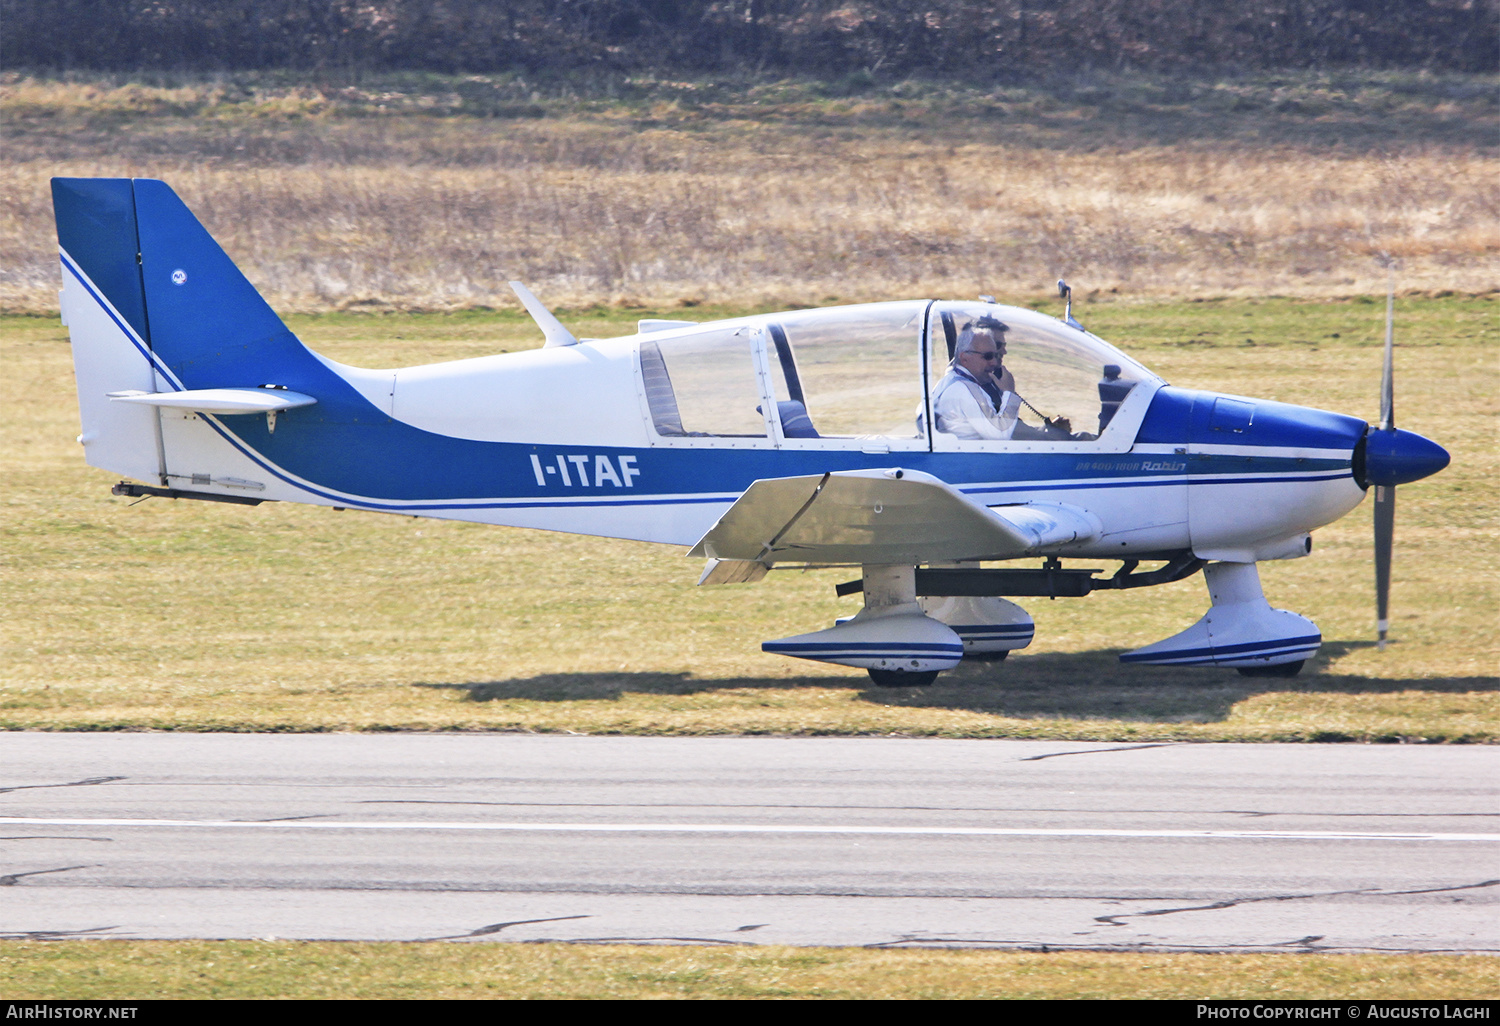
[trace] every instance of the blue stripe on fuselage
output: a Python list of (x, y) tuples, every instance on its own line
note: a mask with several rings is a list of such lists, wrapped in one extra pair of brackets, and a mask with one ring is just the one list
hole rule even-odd
[[(216, 424), (224, 436), (265, 469), (295, 484), (332, 489), (325, 497), (383, 508), (559, 507), (730, 502), (758, 479), (899, 466), (933, 474), (982, 502), (1012, 501), (1023, 493), (1069, 492), (1081, 489), (1179, 486), (1186, 484), (1332, 481), (1349, 476), (1349, 461), (1267, 457), (1197, 460), (1190, 478), (1179, 472), (1150, 477), (1135, 471), (1091, 471), (1087, 477), (1063, 478), (1075, 462), (1070, 455), (911, 453), (872, 455), (859, 452), (582, 447), (470, 441), (418, 432), (443, 443), (424, 449), (414, 446), (404, 452), (381, 448), (380, 434), (398, 438), (402, 432), (335, 432), (302, 425), (310, 437), (279, 450), (285, 460), (274, 463), (241, 436), (249, 429), (274, 442), (293, 427), (284, 423), (273, 436), (264, 435), (264, 419), (239, 417), (233, 431)], [(612, 460), (617, 468), (621, 456), (632, 457), (637, 471), (631, 488), (608, 483), (536, 485), (532, 454), (553, 462), (572, 456)], [(424, 476), (399, 479), (403, 466), (414, 460), (424, 468)]]

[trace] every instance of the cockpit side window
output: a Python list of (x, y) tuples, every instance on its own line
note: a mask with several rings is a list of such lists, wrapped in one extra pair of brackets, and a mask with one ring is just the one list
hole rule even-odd
[(776, 357), (769, 360), (785, 437), (792, 438), (868, 438), (913, 439), (922, 437), (914, 413), (922, 404), (920, 359), (924, 304), (907, 302), (818, 310), (786, 315), (768, 328)]
[(762, 402), (752, 354), (752, 333), (742, 328), (712, 330), (679, 337), (641, 342), (639, 367), (655, 431), (661, 436), (698, 437), (766, 437), (766, 422), (760, 410)]

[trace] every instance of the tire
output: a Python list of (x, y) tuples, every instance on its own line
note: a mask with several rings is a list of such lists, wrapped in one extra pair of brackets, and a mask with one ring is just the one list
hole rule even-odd
[(1293, 678), (1299, 674), (1304, 664), (1304, 660), (1280, 664), (1263, 666), (1241, 667), (1236, 668), (1241, 676), (1268, 678)]
[(980, 653), (966, 653), (964, 657), (965, 661), (996, 663), (1002, 662), (1010, 655), (1010, 650), (1003, 650), (998, 652)]
[(922, 687), (929, 686), (936, 680), (939, 671), (914, 672), (897, 670), (883, 670), (870, 668), (867, 671), (874, 684), (881, 687)]

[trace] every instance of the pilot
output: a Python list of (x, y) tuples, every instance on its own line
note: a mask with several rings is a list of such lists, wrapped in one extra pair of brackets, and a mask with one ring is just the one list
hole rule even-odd
[[(1091, 440), (1098, 436), (1083, 432), (1072, 434), (1069, 420), (1064, 417), (1047, 418), (1038, 412), (1017, 393), (1014, 376), (1003, 364), (1009, 327), (992, 316), (985, 315), (961, 329), (955, 346), (954, 359), (949, 372), (938, 384), (933, 397), (935, 419), (938, 430), (965, 439), (1054, 440)], [(1035, 427), (1018, 418), (1022, 405), (1031, 408), (1042, 420), (1042, 426)]]
[[(1013, 390), (1001, 389), (993, 373), (999, 364), (1001, 349), (997, 340), (1003, 339), (1006, 326), (987, 316), (988, 325), (966, 324), (958, 337), (949, 371), (940, 381), (933, 395), (933, 409), (937, 430), (964, 439), (1009, 439), (1014, 435), (1021, 401)], [(986, 383), (998, 393), (998, 402), (992, 398)]]
[(979, 383), (991, 399), (992, 403), (999, 409), (1004, 391), (1017, 392), (1013, 375), (1003, 363), (1007, 352), (1006, 335), (1008, 326), (991, 315), (985, 314), (972, 324), (976, 333), (987, 329), (994, 340), (997, 350), (997, 358), (989, 373), (981, 377)]

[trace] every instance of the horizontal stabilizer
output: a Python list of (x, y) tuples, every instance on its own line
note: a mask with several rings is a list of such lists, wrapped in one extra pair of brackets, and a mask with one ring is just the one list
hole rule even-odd
[(113, 401), (223, 415), (269, 413), (317, 404), (317, 400), (304, 394), (283, 389), (259, 388), (214, 388), (155, 393), (134, 390), (108, 393), (108, 397)]
[(1033, 532), (1023, 531), (931, 475), (909, 470), (887, 469), (755, 481), (694, 548), (689, 555), (732, 560), (826, 564), (892, 564), (1021, 556), (1033, 548)]

